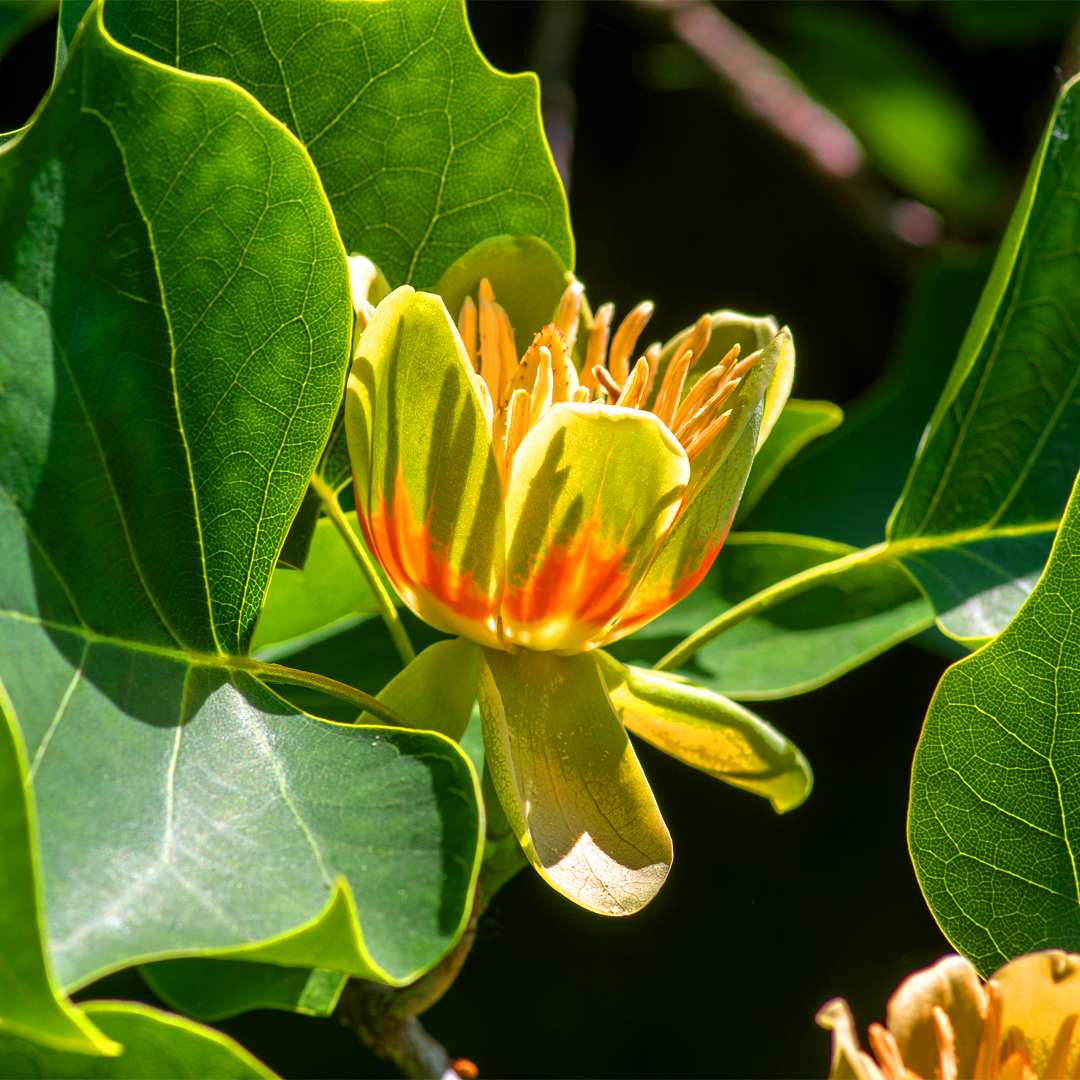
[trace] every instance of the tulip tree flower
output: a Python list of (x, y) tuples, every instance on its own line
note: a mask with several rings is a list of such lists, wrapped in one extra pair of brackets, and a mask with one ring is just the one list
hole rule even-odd
[[(810, 770), (797, 750), (753, 713), (676, 677), (624, 666), (599, 648), (632, 632), (687, 595), (709, 570), (727, 533), (756, 450), (779, 415), (789, 392), (795, 357), (790, 335), (771, 322), (725, 313), (704, 317), (668, 344), (634, 352), (653, 305), (639, 304), (613, 332), (610, 304), (591, 314), (579, 283), (561, 269), (545, 244), (529, 238), (496, 238), (465, 256), (432, 295), (401, 286), (373, 308), (356, 296), (360, 335), (346, 395), (346, 420), (359, 521), (364, 540), (409, 608), (435, 628), (458, 637), (427, 649), (378, 696), (410, 722), (460, 738), (479, 699), (487, 775), (520, 847), (549, 884), (584, 906), (605, 914), (629, 914), (647, 903), (663, 883), (671, 862), (671, 841), (625, 728), (706, 772), (770, 798), (779, 813), (800, 803), (810, 789)], [(734, 332), (753, 348), (725, 345)], [(361, 265), (353, 280), (373, 278)]]
[(983, 984), (970, 962), (954, 954), (907, 978), (888, 1001), (886, 1025), (871, 1024), (867, 1030), (874, 1057), (861, 1049), (850, 1010), (842, 998), (828, 1002), (817, 1014), (818, 1024), (832, 1031), (832, 1059), (830, 1077), (863, 1080), (942, 1080), (1008, 1078), (1031, 1080), (1080, 1076), (1080, 1041), (1074, 1037), (1080, 1012), (1080, 955), (1050, 950), (1027, 954), (1005, 964)]

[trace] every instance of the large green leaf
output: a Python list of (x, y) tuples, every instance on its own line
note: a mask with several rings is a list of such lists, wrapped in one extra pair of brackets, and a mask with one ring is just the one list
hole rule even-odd
[[(1040, 145), (989, 280), (888, 529), (888, 539), (935, 604), (942, 628), (960, 638), (981, 639), (1000, 631), (1016, 611), (1056, 529), (1080, 462), (1080, 333), (1071, 314), (1080, 304), (1080, 216), (1076, 209), (1080, 186), (1080, 106), (1075, 80), (1064, 87)], [(941, 577), (952, 583), (952, 597), (934, 588)]]
[[(741, 623), (697, 651), (692, 669), (687, 672), (694, 680), (726, 696), (742, 700), (772, 699), (803, 693), (823, 685), (933, 624), (932, 608), (897, 565), (887, 564), (855, 568)], [(795, 574), (832, 561), (855, 550), (848, 546), (812, 537), (767, 533), (739, 533), (730, 535), (712, 570), (695, 592), (628, 639), (607, 648), (621, 659), (654, 662), (678, 641), (748, 597)]]
[(33, 807), (24, 793), (28, 762), (4, 687), (0, 682), (0, 879), (0, 1025), (0, 1039), (6, 1034), (24, 1036), (55, 1049), (93, 1055), (117, 1053), (121, 1048), (102, 1035), (57, 988), (43, 944)]
[(1080, 628), (1076, 616), (1080, 585), (1080, 496), (1075, 491), (1043, 577), (1015, 619), (991, 644), (949, 668), (935, 693), (915, 755), (908, 824), (911, 853), (924, 895), (947, 937), (986, 975), (1016, 955), (1044, 948), (1080, 949), (1080, 880), (1075, 856), (1080, 836), (1080, 748), (1076, 735), (1080, 704)]
[(240, 89), (157, 65), (112, 43), (97, 18), (83, 29), (45, 109), (28, 133), (0, 151), (0, 634), (0, 668), (27, 751), (37, 806), (51, 959), (68, 987), (141, 959), (235, 951), (245, 958), (408, 981), (450, 949), (468, 917), (481, 840), (478, 785), (470, 764), (451, 741), (432, 733), (333, 725), (308, 718), (253, 679), (245, 652), (272, 568), (341, 399), (352, 323), (344, 256), (313, 170), (296, 140)]
[[(464, 2), (416, 3), (411, 0), (287, 0), (165, 5), (152, 0), (127, 0), (107, 5), (106, 25), (118, 41), (158, 61), (193, 72), (227, 78), (251, 93), (299, 138), (311, 155), (331, 203), (346, 248), (369, 256), (392, 285), (432, 286), (448, 266), (481, 240), (501, 234), (532, 235), (547, 241), (570, 270), (575, 262), (566, 199), (545, 141), (539, 110), (539, 84), (534, 74), (507, 75), (494, 71), (478, 51), (467, 23)], [(86, 8), (87, 0), (65, 0), (61, 9), (59, 56)]]
[(203, 1080), (209, 1076), (219, 1080), (260, 1080), (277, 1076), (235, 1041), (218, 1031), (145, 1005), (124, 1002), (96, 1001), (85, 1004), (85, 1011), (101, 1029), (125, 1045), (122, 1057), (104, 1059), (43, 1048), (25, 1040), (0, 1033), (0, 1078), (7, 1080), (83, 1080), (88, 1076), (104, 1080)]

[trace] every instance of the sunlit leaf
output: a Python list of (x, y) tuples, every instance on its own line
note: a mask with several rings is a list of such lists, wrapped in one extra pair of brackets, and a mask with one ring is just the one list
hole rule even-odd
[(142, 965), (138, 970), (156, 996), (172, 1008), (196, 1020), (213, 1022), (255, 1009), (272, 1008), (316, 1016), (328, 1016), (333, 1011), (347, 977), (342, 973), (318, 969), (312, 970), (240, 961), (188, 957)]
[(145, 1005), (125, 1002), (93, 1001), (82, 1006), (95, 1024), (126, 1047), (122, 1057), (100, 1058), (48, 1049), (0, 1032), (0, 1076), (8, 1080), (85, 1080), (86, 1076), (107, 1080), (126, 1080), (136, 1077), (146, 1080), (205, 1080), (208, 1076), (221, 1080), (272, 1080), (276, 1075), (232, 1039), (218, 1031)]
[[(117, 40), (157, 61), (197, 73), (227, 78), (248, 91), (297, 136), (310, 153), (334, 211), (346, 250), (367, 255), (383, 272), (391, 285), (432, 286), (452, 263), (482, 239), (504, 234), (537, 236), (549, 243), (570, 270), (574, 255), (566, 199), (544, 137), (539, 108), (539, 82), (534, 74), (506, 75), (496, 71), (482, 58), (469, 30), (463, 2), (276, 0), (270, 5), (249, 0), (228, 3), (163, 5), (153, 0), (126, 0), (107, 4), (105, 23)], [(88, 0), (65, 0), (61, 9), (59, 54), (63, 55)]]
[(327, 724), (302, 715), (250, 675), (245, 651), (277, 555), (341, 400), (352, 322), (345, 258), (313, 169), (294, 138), (236, 87), (159, 66), (115, 45), (92, 18), (77, 40), (46, 108), (29, 132), (0, 151), (0, 505), (0, 669), (28, 754), (40, 825), (41, 867), (52, 963), (69, 988), (139, 959), (224, 952), (294, 966), (331, 968), (400, 983), (413, 978), (451, 948), (467, 919), (480, 850), (478, 784), (457, 745), (436, 734)]
[(1075, 951), (1080, 947), (1080, 883), (1074, 854), (1080, 834), (1080, 746), (1075, 735), (1080, 706), (1080, 630), (1075, 611), (1080, 591), (1080, 497), (1075, 492), (1043, 576), (1012, 623), (993, 642), (948, 670), (935, 692), (914, 759), (908, 827), (911, 852), (923, 894), (947, 937), (986, 975), (1004, 961), (1026, 952), (1052, 947)]
[[(1080, 337), (1070, 313), (1080, 302), (1080, 215), (1076, 211), (1080, 182), (1080, 107), (1074, 80), (1065, 86), (1044, 135), (978, 307), (888, 529), (888, 540), (908, 556), (904, 564), (937, 604), (943, 601), (933, 579), (948, 578), (959, 592), (937, 610), (942, 629), (960, 625), (962, 638), (987, 636), (1004, 628), (1026, 593), (1022, 584), (1007, 593), (1000, 588), (1010, 578), (1030, 582), (1034, 552), (1031, 537), (1050, 538), (1056, 529), (1080, 462)], [(959, 553), (972, 565), (988, 561), (994, 565), (988, 573), (956, 575)], [(991, 558), (977, 546), (996, 540)]]
[(4, 688), (0, 682), (0, 879), (0, 1015), (0, 1038), (10, 1035), (24, 1037), (54, 1049), (89, 1055), (116, 1054), (121, 1048), (106, 1037), (58, 990), (42, 940), (43, 922), (41, 916), (33, 803), (27, 799), (25, 785), (28, 765), (20, 734)]

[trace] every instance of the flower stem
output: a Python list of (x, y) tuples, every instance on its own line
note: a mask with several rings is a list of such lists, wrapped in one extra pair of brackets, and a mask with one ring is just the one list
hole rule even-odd
[(361, 713), (368, 712), (387, 725), (398, 727), (409, 726), (401, 716), (374, 697), (338, 681), (315, 673), (302, 671), (277, 664), (269, 664), (249, 659), (242, 668), (265, 682), (302, 686), (316, 690), (354, 705)]
[(809, 568), (764, 589), (729, 609), (689, 636), (654, 665), (654, 669), (665, 671), (676, 669), (706, 644), (740, 623), (779, 603), (849, 571), (854, 567), (867, 566), (888, 561), (895, 556), (895, 549), (885, 542)]
[(371, 557), (351, 528), (332, 489), (316, 474), (311, 480), (311, 485), (320, 498), (324, 511), (334, 524), (358, 565), (373, 595), (379, 612), (393, 640), (403, 664), (407, 666), (416, 655), (396, 607), (377, 573)]

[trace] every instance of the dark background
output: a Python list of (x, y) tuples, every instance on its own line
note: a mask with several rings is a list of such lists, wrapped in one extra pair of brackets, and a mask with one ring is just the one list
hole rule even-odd
[[(727, 787), (639, 743), (639, 753), (674, 839), (677, 856), (668, 882), (652, 905), (634, 918), (613, 920), (587, 914), (524, 871), (495, 898), (461, 978), (423, 1022), (451, 1053), (475, 1060), (483, 1077), (825, 1076), (830, 1038), (813, 1024), (814, 1011), (833, 995), (847, 997), (861, 1026), (884, 1017), (885, 1000), (903, 976), (950, 950), (920, 896), (906, 848), (905, 820), (910, 762), (925, 710), (946, 660), (906, 644), (815, 693), (753, 707), (799, 745), (816, 770), (816, 787), (807, 804), (780, 818), (761, 800)], [(773, 314), (793, 328), (800, 353), (795, 395), (850, 403), (882, 373), (902, 323), (908, 290), (937, 252), (906, 245), (871, 221), (856, 191), (815, 171), (800, 153), (738, 107), (718, 80), (704, 78), (683, 89), (660, 89), (646, 76), (649, 51), (672, 40), (665, 14), (601, 0), (583, 5), (579, 36), (567, 35), (554, 53), (537, 44), (544, 13), (540, 2), (484, 0), (467, 4), (478, 43), (495, 67), (511, 72), (538, 66), (571, 86), (576, 103), (570, 198), (580, 275), (595, 303), (611, 299), (623, 313), (643, 297), (656, 301), (655, 337), (664, 338), (717, 306)], [(1011, 181), (1000, 208), (963, 233), (946, 227), (946, 243), (992, 241), (1000, 232), (1060, 80), (1054, 66), (1068, 61), (1060, 35), (1004, 49), (959, 41), (940, 18), (940, 4), (869, 4), (905, 30), (949, 71), (978, 114)], [(391, 1076), (334, 1021), (258, 1011), (219, 1025), (287, 1077)], [(49, 84), (56, 26), (47, 22), (0, 61), (0, 132), (24, 122)], [(764, 40), (782, 4), (725, 4), (724, 12)], [(134, 973), (122, 973), (91, 989), (91, 995), (150, 997)]]

